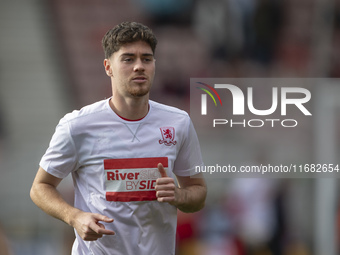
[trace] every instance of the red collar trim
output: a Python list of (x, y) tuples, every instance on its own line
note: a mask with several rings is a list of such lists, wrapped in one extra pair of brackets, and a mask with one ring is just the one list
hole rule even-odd
[[(125, 118), (116, 113), (118, 117), (119, 117), (124, 120), (127, 121), (133, 122), (142, 120), (143, 119), (147, 116), (148, 112), (144, 117), (143, 117), (139, 119), (133, 120)], [(150, 105), (148, 105), (148, 111), (149, 113), (150, 107)]]
[(125, 118), (117, 114), (117, 116), (126, 121), (132, 121), (130, 122), (139, 121), (145, 118), (145, 116), (139, 119), (133, 120)]

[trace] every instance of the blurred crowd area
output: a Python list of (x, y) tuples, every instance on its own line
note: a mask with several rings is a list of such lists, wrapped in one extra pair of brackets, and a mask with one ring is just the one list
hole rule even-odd
[(50, 0), (52, 12), (55, 18), (58, 35), (56, 46), (63, 47), (64, 64), (70, 80), (69, 88), (78, 107), (110, 94), (109, 80), (103, 74), (103, 55), (100, 42), (104, 33), (116, 24), (128, 20), (140, 21), (153, 29), (159, 40), (156, 56), (157, 62), (157, 69), (155, 85), (153, 89), (152, 96), (160, 101), (169, 101), (184, 108), (188, 107), (189, 90), (188, 81), (192, 77), (340, 77), (340, 51), (338, 46), (340, 42), (340, 4), (338, 0), (334, 1), (333, 6), (326, 6), (326, 12), (320, 15), (327, 15), (326, 27), (331, 27), (331, 41), (325, 47), (329, 47), (330, 54), (324, 49), (328, 69), (323, 73), (315, 72), (314, 66), (318, 67), (316, 53), (321, 43), (314, 39), (324, 36), (324, 30), (319, 31), (316, 18), (319, 7), (314, 0), (295, 1), (291, 0), (187, 0), (183, 1), (133, 0), (121, 2), (113, 1), (63, 1)]
[[(151, 99), (189, 111), (190, 101), (189, 78), (206, 77), (261, 78), (272, 77), (319, 77), (340, 78), (340, 0), (329, 1), (295, 0), (128, 0), (124, 1), (90, 0), (48, 0), (43, 3), (45, 15), (50, 16), (52, 40), (52, 48), (56, 49), (60, 65), (59, 70), (66, 81), (62, 89), (66, 91), (69, 110), (78, 109), (83, 106), (111, 96), (110, 81), (104, 72), (103, 63), (104, 55), (101, 46), (101, 40), (106, 31), (122, 21), (135, 21), (143, 23), (152, 28), (159, 41), (156, 51), (156, 74)], [(313, 218), (309, 212), (313, 209), (313, 180), (307, 180), (240, 178), (219, 181), (220, 192), (208, 195), (207, 205), (200, 213), (186, 214), (179, 212), (177, 242), (177, 255), (312, 255), (314, 246), (313, 241)], [(66, 253), (72, 245), (73, 234), (71, 228), (65, 227), (57, 230), (62, 231), (64, 238), (59, 239)], [(8, 255), (3, 248), (7, 244), (17, 250), (16, 243), (0, 240), (0, 254)], [(321, 10), (327, 10), (321, 14), (326, 21), (320, 31), (316, 18)], [(0, 140), (6, 137), (6, 126), (0, 117)], [(312, 148), (308, 147), (304, 153), (311, 157)], [(214, 180), (209, 180), (208, 188), (217, 185)], [(326, 43), (317, 39), (324, 38), (330, 38)], [(334, 218), (334, 224), (340, 225), (340, 220)], [(318, 68), (321, 61), (327, 68)], [(325, 54), (317, 54), (321, 47)], [(257, 160), (255, 152), (250, 160)], [(39, 226), (46, 231), (49, 226)], [(264, 141), (261, 145), (265, 147), (268, 141)], [(70, 192), (64, 195), (72, 196)], [(296, 210), (300, 215), (295, 215)]]

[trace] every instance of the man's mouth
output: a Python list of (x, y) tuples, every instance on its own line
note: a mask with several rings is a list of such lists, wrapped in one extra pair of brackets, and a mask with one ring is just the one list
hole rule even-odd
[(136, 82), (141, 83), (147, 81), (147, 78), (144, 76), (137, 76), (132, 79), (132, 80)]

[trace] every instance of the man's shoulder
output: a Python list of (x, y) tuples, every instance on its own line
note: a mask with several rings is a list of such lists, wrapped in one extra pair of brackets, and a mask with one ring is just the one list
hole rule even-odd
[(87, 105), (78, 110), (75, 110), (71, 112), (66, 114), (63, 118), (62, 121), (66, 121), (71, 122), (79, 120), (84, 120), (88, 118), (92, 118), (95, 116), (99, 116), (99, 115), (107, 110), (107, 105), (106, 107), (107, 101), (109, 99), (103, 99), (105, 100), (98, 101), (94, 103)]
[(180, 116), (187, 117), (189, 116), (187, 112), (178, 108), (171, 106), (160, 103), (150, 100), (150, 104), (154, 111), (155, 110), (160, 112), (163, 114), (177, 115)]

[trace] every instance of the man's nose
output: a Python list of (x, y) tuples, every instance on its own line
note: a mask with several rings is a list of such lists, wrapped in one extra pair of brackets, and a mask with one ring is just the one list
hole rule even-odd
[(138, 59), (135, 64), (134, 66), (134, 70), (135, 72), (139, 71), (143, 71), (145, 70), (144, 65), (141, 59)]

